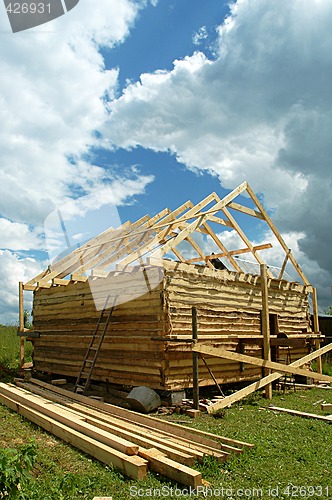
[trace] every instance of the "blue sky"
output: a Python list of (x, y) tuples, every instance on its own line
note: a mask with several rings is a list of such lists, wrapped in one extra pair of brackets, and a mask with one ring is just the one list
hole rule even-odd
[[(213, 44), (216, 43), (217, 28), (229, 11), (228, 3), (221, 0), (207, 0), (203, 2), (195, 0), (161, 0), (157, 6), (149, 5), (140, 15), (135, 26), (126, 42), (109, 51), (105, 52), (105, 61), (107, 65), (112, 66), (118, 65), (120, 69), (120, 86), (124, 87), (127, 79), (136, 81), (142, 73), (151, 72), (162, 69), (171, 70), (175, 59), (180, 59), (190, 54), (198, 48), (209, 56), (213, 58)], [(207, 38), (203, 38), (197, 46), (193, 43), (195, 35), (199, 33), (201, 27), (206, 27)]]
[[(29, 280), (48, 264), (48, 256), (44, 232), (56, 211), (63, 206), (85, 214), (86, 227), (82, 221), (67, 228), (77, 240), (107, 228), (114, 205), (122, 221), (156, 213), (167, 206), (172, 210), (190, 198), (195, 203), (213, 191), (223, 196), (245, 180), (262, 196), (267, 209), (313, 285), (317, 286), (321, 308), (331, 304), (330, 286), (332, 282), (331, 240), (332, 76), (332, 3), (328, 0), (238, 0), (231, 3), (219, 0), (82, 0), (69, 13), (45, 25), (12, 35), (5, 11), (0, 12), (0, 65), (2, 77), (0, 84), (1, 154), (0, 213), (0, 322), (15, 322), (17, 317), (17, 282)], [(241, 219), (251, 239), (258, 244), (268, 242), (269, 236), (260, 225), (254, 227), (246, 216)], [(276, 251), (270, 258), (277, 261), (280, 256)]]

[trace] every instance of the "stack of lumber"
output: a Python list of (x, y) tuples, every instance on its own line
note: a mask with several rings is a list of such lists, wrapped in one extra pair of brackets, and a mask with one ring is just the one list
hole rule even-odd
[(195, 488), (203, 483), (199, 472), (190, 467), (196, 462), (209, 455), (222, 462), (230, 458), (232, 453), (242, 453), (244, 449), (254, 445), (194, 429), (190, 429), (174, 423), (165, 422), (153, 417), (141, 414), (82, 396), (31, 378), (28, 383), (16, 379), (16, 385), (0, 383), (0, 402), (58, 437), (107, 464), (119, 468), (125, 475), (138, 480), (146, 477), (148, 468), (180, 483)]

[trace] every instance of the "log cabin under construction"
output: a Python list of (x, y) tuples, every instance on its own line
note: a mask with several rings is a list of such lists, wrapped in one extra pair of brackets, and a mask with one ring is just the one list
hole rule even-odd
[[(91, 380), (129, 386), (147, 386), (157, 390), (174, 391), (193, 386), (192, 352), (192, 307), (197, 311), (198, 342), (259, 358), (270, 359), (288, 364), (308, 354), (313, 347), (318, 348), (321, 338), (319, 331), (316, 293), (249, 184), (245, 182), (221, 200), (214, 192), (196, 205), (189, 201), (173, 211), (166, 209), (152, 217), (146, 216), (133, 223), (127, 222), (115, 229), (110, 228), (56, 262), (26, 284), (20, 283), (20, 321), (19, 334), (33, 342), (33, 364), (38, 371), (78, 378), (84, 364), (91, 367)], [(199, 386), (255, 380), (261, 378), (263, 368), (246, 363), (201, 355), (199, 361)], [(249, 216), (266, 225), (266, 233), (273, 243), (254, 246), (241, 227)], [(23, 290), (33, 291), (33, 331), (26, 331), (23, 321), (24, 307)], [(281, 260), (279, 267), (267, 265), (277, 254)], [(240, 241), (239, 247), (230, 249), (227, 241)], [(314, 320), (312, 325), (309, 304), (312, 298)], [(250, 254), (252, 263), (241, 259)], [(296, 280), (289, 278), (296, 272)]]

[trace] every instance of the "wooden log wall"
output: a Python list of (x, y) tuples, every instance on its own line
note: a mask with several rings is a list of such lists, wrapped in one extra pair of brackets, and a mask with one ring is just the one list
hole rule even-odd
[(149, 385), (162, 390), (163, 386), (165, 363), (162, 343), (151, 341), (152, 337), (161, 336), (164, 331), (164, 316), (162, 282), (152, 290), (146, 293), (146, 286), (140, 277), (132, 273), (117, 286), (113, 281), (106, 278), (97, 278), (91, 288), (88, 282), (72, 283), (66, 286), (58, 286), (35, 291), (33, 308), (34, 330), (40, 332), (40, 338), (34, 339), (34, 363), (37, 370), (77, 377), (101, 312), (96, 309), (95, 302), (103, 303), (108, 293), (112, 295), (109, 301), (110, 305), (113, 298), (121, 296), (122, 303), (116, 305), (93, 373), (93, 379), (123, 385)]
[[(113, 298), (121, 296), (122, 303), (116, 306), (91, 379), (129, 386), (146, 385), (155, 389), (176, 390), (192, 386), (192, 355), (189, 344), (182, 341), (192, 337), (191, 308), (196, 305), (198, 312), (198, 338), (206, 343), (262, 358), (260, 310), (262, 301), (259, 277), (225, 271), (214, 271), (202, 266), (193, 266), (164, 261), (160, 283), (153, 289), (148, 291), (140, 273), (123, 276), (117, 282), (110, 278), (98, 278), (94, 280), (92, 290), (88, 282), (80, 282), (40, 289), (35, 292), (33, 309), (34, 329), (40, 333), (40, 338), (34, 339), (34, 363), (37, 370), (77, 377), (100, 314), (95, 305), (96, 297), (101, 304), (110, 289)], [(269, 307), (271, 313), (277, 315), (279, 331), (289, 334), (311, 332), (308, 316), (308, 294), (305, 287), (285, 281), (269, 280)], [(205, 359), (219, 383), (255, 380), (261, 376), (261, 369), (250, 365), (206, 356)], [(201, 386), (214, 384), (202, 358), (199, 362), (199, 382)], [(291, 361), (298, 359), (308, 353), (306, 346), (292, 348)], [(177, 338), (178, 342), (168, 341), (169, 338)], [(156, 337), (163, 340), (151, 340)]]
[[(166, 347), (167, 352), (165, 374), (167, 387), (174, 389), (192, 386), (192, 363), (190, 350), (187, 345), (181, 343), (181, 339), (191, 338), (191, 308), (196, 305), (198, 316), (198, 339), (207, 344), (262, 358), (262, 348), (261, 317), (262, 303), (260, 277), (222, 271), (209, 270), (205, 267), (190, 268), (184, 264), (165, 263), (165, 300), (168, 305), (169, 324), (171, 334), (178, 339), (179, 343), (169, 343)], [(284, 281), (269, 280), (269, 303), (270, 313), (278, 317), (278, 330), (289, 335), (311, 332), (308, 314), (308, 294), (305, 287)], [(250, 365), (219, 358), (205, 357), (207, 364), (220, 384), (253, 380), (259, 378), (262, 373), (261, 369)], [(199, 361), (199, 386), (214, 385), (204, 361)], [(291, 349), (291, 362), (296, 360), (308, 353), (308, 349), (305, 345)]]

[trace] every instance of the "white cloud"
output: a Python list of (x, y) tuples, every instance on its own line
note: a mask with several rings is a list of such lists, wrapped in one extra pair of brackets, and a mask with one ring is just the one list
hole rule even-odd
[(206, 26), (202, 26), (194, 35), (193, 37), (193, 41), (194, 45), (200, 45), (202, 41), (207, 39), (208, 37), (208, 32)]
[(105, 101), (115, 97), (117, 90), (118, 68), (106, 69), (102, 55), (99, 51), (101, 46), (111, 48), (125, 40), (134, 24), (141, 9), (148, 5), (148, 0), (82, 0), (74, 9), (54, 21), (28, 31), (12, 34), (2, 2), (0, 20), (1, 41), (0, 48), (0, 120), (2, 124), (0, 135), (0, 170), (1, 174), (0, 193), (0, 248), (10, 248), (13, 252), (2, 252), (0, 257), (1, 279), (0, 313), (4, 314), (8, 305), (8, 314), (13, 314), (18, 278), (29, 280), (41, 265), (19, 257), (15, 250), (39, 248), (44, 244), (33, 225), (41, 226), (46, 216), (56, 207), (62, 205), (74, 197), (100, 193), (99, 203), (107, 203), (111, 184), (117, 189), (117, 199), (123, 202), (138, 193), (142, 193), (146, 184), (152, 180), (135, 173), (121, 182), (113, 177), (112, 173), (90, 163), (88, 155), (91, 147), (101, 145), (95, 131), (101, 128), (106, 118)]
[(12, 222), (4, 218), (0, 218), (0, 249), (23, 250), (30, 250), (40, 248), (40, 240), (36, 229), (30, 227), (26, 224)]
[[(38, 273), (42, 264), (31, 258), (22, 258), (10, 251), (6, 250), (4, 251), (0, 250), (0, 281), (1, 285), (0, 290), (0, 311), (1, 323), (8, 324), (18, 324), (18, 285), (19, 281), (25, 282)], [(31, 310), (31, 297), (29, 293), (26, 293), (25, 298), (25, 309)]]
[[(0, 213), (5, 217), (22, 222), (39, 223), (56, 204), (71, 196), (74, 185), (86, 195), (92, 187), (104, 184), (103, 170), (79, 162), (82, 155), (88, 153), (90, 147), (99, 144), (94, 132), (100, 128), (106, 117), (104, 100), (113, 98), (117, 88), (118, 69), (105, 70), (103, 58), (98, 51), (101, 45), (112, 47), (124, 41), (140, 10), (148, 2), (129, 0), (86, 0), (79, 3), (72, 11), (52, 22), (29, 31), (15, 34), (2, 34), (0, 53), (1, 80), (0, 85), (0, 118), (3, 125), (0, 136), (2, 181), (0, 185)], [(8, 29), (8, 21), (5, 16), (0, 16), (0, 29)]]
[[(320, 284), (322, 275), (327, 272), (332, 280), (331, 244), (332, 236), (330, 219), (331, 209), (331, 176), (330, 172), (331, 150), (332, 97), (331, 92), (332, 3), (328, 0), (239, 0), (231, 6), (230, 17), (219, 28), (219, 56), (212, 62), (199, 52), (175, 62), (173, 70), (141, 75), (140, 81), (129, 85), (120, 97), (109, 104), (110, 117), (104, 132), (111, 145), (127, 148), (141, 146), (158, 151), (170, 151), (189, 168), (205, 170), (217, 174), (224, 187), (232, 188), (247, 179), (255, 191), (264, 193), (265, 204), (274, 209), (274, 219), (280, 231), (299, 235), (298, 244), (304, 258), (312, 262), (310, 277), (314, 284)], [(330, 300), (329, 289), (324, 289), (325, 300)], [(317, 265), (320, 273), (313, 272)]]

